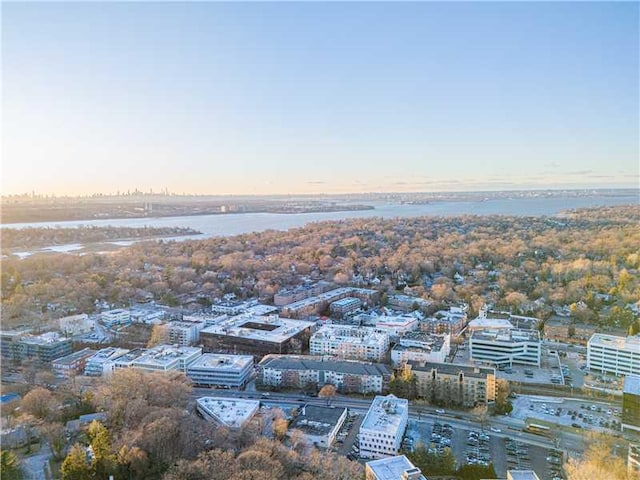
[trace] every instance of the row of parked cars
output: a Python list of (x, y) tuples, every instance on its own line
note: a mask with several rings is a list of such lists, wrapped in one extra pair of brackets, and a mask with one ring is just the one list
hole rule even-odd
[(511, 439), (506, 437), (505, 441), (507, 456), (508, 469), (521, 470), (530, 470), (532, 469), (530, 461), (529, 450), (528, 445)]
[(549, 454), (546, 458), (547, 463), (551, 476), (552, 480), (564, 480), (565, 476), (562, 468), (563, 462), (563, 453), (559, 450), (551, 449)]
[(488, 466), (491, 460), (489, 445), (490, 436), (483, 432), (471, 431), (468, 433), (466, 454), (466, 463), (472, 465), (481, 465)]

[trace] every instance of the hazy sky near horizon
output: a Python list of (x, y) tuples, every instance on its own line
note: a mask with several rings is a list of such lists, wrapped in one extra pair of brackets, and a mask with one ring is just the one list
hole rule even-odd
[(639, 180), (639, 4), (635, 3), (132, 3), (2, 3), (2, 194), (37, 192), (63, 194), (107, 193), (137, 188), (201, 194), (472, 190), (524, 188), (637, 187)]

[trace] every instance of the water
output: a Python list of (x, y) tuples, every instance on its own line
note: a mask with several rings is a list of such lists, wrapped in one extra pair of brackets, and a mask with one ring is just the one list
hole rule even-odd
[[(638, 204), (638, 198), (634, 196), (594, 196), (592, 197), (570, 197), (497, 199), (482, 201), (455, 201), (437, 202), (421, 205), (408, 205), (368, 202), (376, 207), (372, 210), (336, 212), (289, 214), (263, 213), (229, 214), (151, 218), (86, 220), (78, 221), (25, 223), (5, 225), (1, 228), (53, 227), (104, 226), (123, 227), (189, 227), (204, 234), (173, 237), (174, 240), (199, 239), (217, 236), (228, 236), (272, 229), (279, 230), (286, 230), (319, 221), (377, 217), (388, 218), (402, 218), (422, 216), (442, 216), (446, 217), (469, 214), (476, 215), (502, 215), (531, 216), (554, 215), (563, 210), (599, 206)], [(70, 249), (66, 246), (46, 247), (60, 251), (75, 251), (78, 247), (75, 243)], [(122, 246), (136, 241), (106, 242)]]

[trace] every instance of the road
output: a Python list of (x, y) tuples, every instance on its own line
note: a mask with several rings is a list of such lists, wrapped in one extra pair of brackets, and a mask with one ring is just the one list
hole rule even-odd
[[(327, 399), (313, 397), (306, 397), (300, 393), (280, 393), (272, 392), (267, 396), (260, 392), (253, 392), (229, 390), (215, 390), (194, 388), (192, 395), (194, 399), (204, 396), (216, 396), (236, 398), (256, 399), (268, 404), (281, 404), (295, 406), (305, 404), (327, 406)], [(528, 444), (546, 448), (553, 447), (553, 442), (544, 437), (523, 432), (524, 421), (504, 416), (498, 417), (488, 417), (484, 424), (485, 428), (496, 427), (503, 431), (494, 435), (513, 439)], [(455, 427), (476, 429), (479, 427), (479, 423), (473, 414), (466, 412), (452, 412), (443, 414), (437, 414), (434, 407), (419, 405), (409, 405), (409, 418), (417, 420), (445, 421)], [(365, 413), (371, 405), (372, 399), (361, 399), (338, 395), (330, 400), (330, 405), (338, 407), (346, 407), (360, 413)], [(578, 452), (583, 450), (583, 440), (582, 436), (567, 432), (557, 432), (557, 440), (561, 449)]]

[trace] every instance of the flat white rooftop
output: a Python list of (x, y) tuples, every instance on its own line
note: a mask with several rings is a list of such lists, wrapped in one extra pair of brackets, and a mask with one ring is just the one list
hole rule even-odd
[[(390, 457), (367, 462), (367, 466), (375, 475), (376, 480), (403, 480), (403, 474), (408, 471), (419, 471), (406, 456), (402, 455), (400, 456)], [(419, 478), (421, 480), (427, 480), (422, 474)]]
[(276, 315), (260, 316), (243, 314), (229, 318), (203, 329), (201, 333), (204, 334), (208, 333), (219, 335), (240, 337), (262, 341), (281, 343), (298, 334), (304, 330), (314, 325), (314, 323), (306, 321), (282, 318)]
[(322, 327), (312, 336), (312, 340), (317, 340), (322, 341), (327, 340), (343, 342), (348, 342), (353, 344), (370, 345), (378, 345), (385, 342), (387, 338), (387, 334), (382, 332), (377, 332), (371, 327), (352, 327), (341, 325), (326, 325)]
[(377, 431), (382, 433), (395, 434), (400, 427), (404, 415), (408, 414), (408, 400), (398, 398), (391, 394), (386, 396), (376, 396), (363, 421), (360, 428), (372, 431)]
[(197, 400), (197, 404), (200, 409), (211, 416), (215, 418), (221, 423), (231, 428), (240, 428), (246, 422), (252, 418), (259, 408), (260, 402), (256, 400), (244, 400), (232, 399), (221, 397), (202, 397)]
[(623, 393), (631, 394), (640, 396), (640, 376), (636, 375), (626, 375), (624, 382)]
[(236, 355), (214, 354), (204, 354), (189, 365), (189, 369), (198, 368), (200, 369), (205, 368), (219, 370), (241, 370), (247, 366), (253, 364), (253, 357), (249, 355)]
[(499, 329), (497, 330), (474, 330), (471, 336), (471, 340), (476, 340), (498, 342), (508, 343), (531, 342), (539, 342), (540, 339), (538, 331), (533, 330), (511, 329)]
[(486, 318), (480, 317), (473, 320), (468, 324), (468, 328), (472, 330), (475, 329), (513, 329), (514, 327), (512, 323), (508, 320), (504, 319), (492, 318)]
[(198, 347), (183, 347), (163, 345), (160, 345), (147, 351), (136, 360), (136, 364), (163, 366), (169, 365), (177, 360), (189, 358), (193, 355), (199, 354), (202, 352), (202, 348)]
[(598, 333), (594, 333), (588, 343), (593, 346), (599, 346), (628, 351), (636, 353), (640, 352), (640, 334), (633, 336), (624, 337), (604, 334)]
[(507, 470), (507, 480), (539, 480), (539, 478), (535, 472), (531, 470)]

